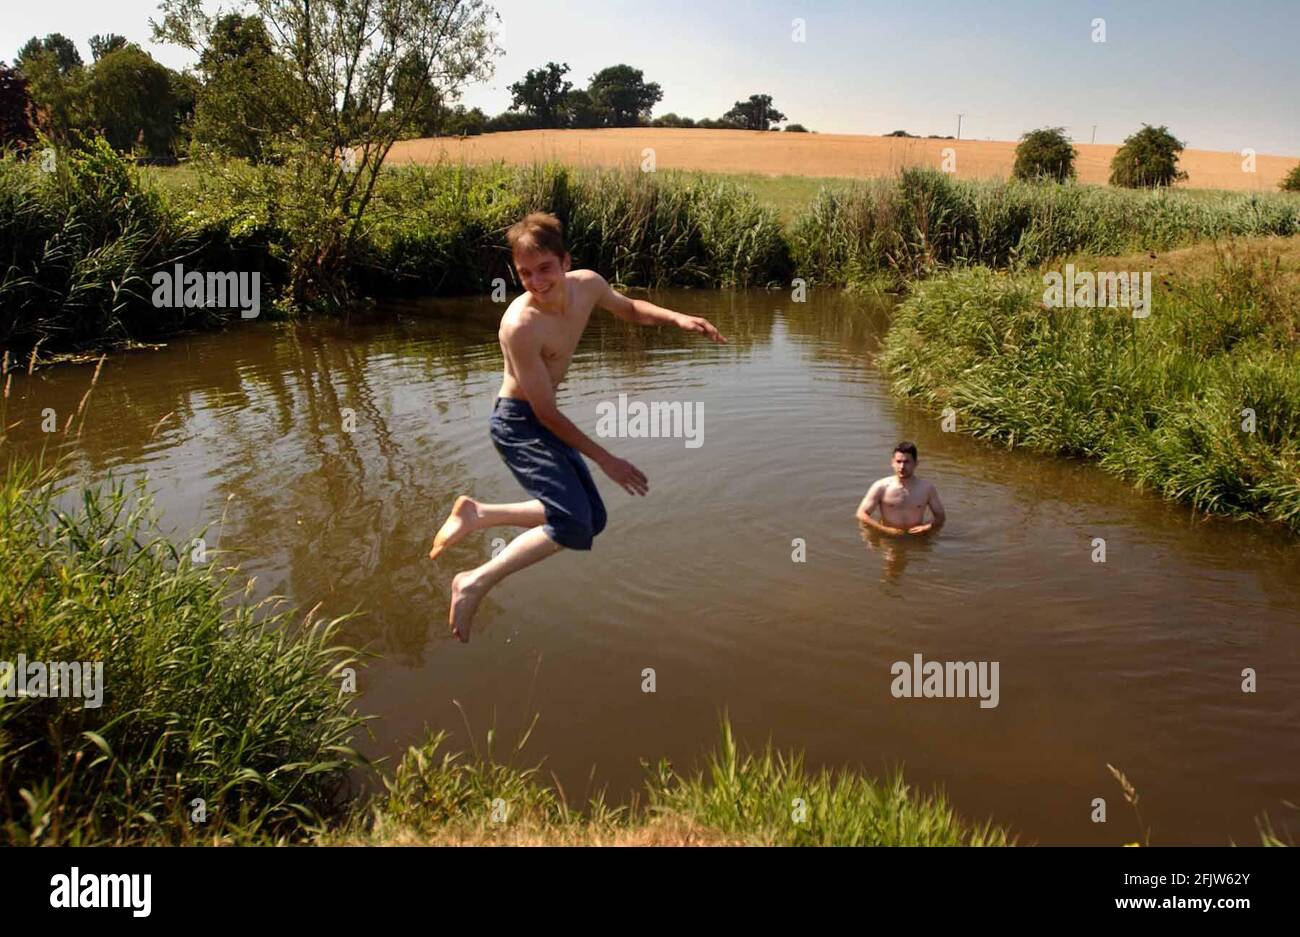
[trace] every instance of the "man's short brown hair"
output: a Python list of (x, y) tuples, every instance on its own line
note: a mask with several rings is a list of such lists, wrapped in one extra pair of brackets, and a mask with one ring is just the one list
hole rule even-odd
[(567, 252), (564, 241), (562, 224), (554, 214), (546, 212), (532, 212), (510, 227), (506, 235), (512, 254), (520, 250), (552, 252), (561, 261)]

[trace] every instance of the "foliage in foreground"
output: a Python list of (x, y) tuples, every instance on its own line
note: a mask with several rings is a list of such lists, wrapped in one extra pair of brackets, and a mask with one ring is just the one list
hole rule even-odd
[[(881, 782), (850, 771), (807, 770), (800, 754), (776, 752), (770, 744), (760, 752), (744, 752), (724, 716), (719, 741), (702, 771), (692, 774), (675, 771), (665, 759), (649, 766), (644, 801), (613, 809), (598, 795), (580, 812), (571, 808), (560, 793), (540, 781), (538, 768), (523, 770), (485, 758), (466, 759), (440, 750), (446, 737), (441, 733), (408, 751), (386, 783), (387, 793), (372, 806), (370, 818), (336, 837), (339, 841), (465, 843), (521, 842), (616, 843), (690, 842), (765, 845), (1010, 845), (1015, 841), (1006, 830), (990, 824), (970, 824), (958, 818), (942, 794), (924, 795), (909, 788), (898, 772)], [(519, 755), (526, 734), (510, 760)]]
[(347, 772), (360, 761), (349, 745), (361, 721), (340, 689), (339, 671), (354, 662), (347, 650), (333, 645), (339, 621), (295, 624), (271, 602), (231, 605), (233, 573), (218, 574), (158, 534), (147, 495), (116, 482), (103, 491), (68, 491), (51, 470), (11, 461), (0, 484), (0, 661), (54, 661), (103, 663), (100, 706), (91, 699), (52, 695), (0, 696), (0, 843), (56, 845), (302, 840), (345, 812)]

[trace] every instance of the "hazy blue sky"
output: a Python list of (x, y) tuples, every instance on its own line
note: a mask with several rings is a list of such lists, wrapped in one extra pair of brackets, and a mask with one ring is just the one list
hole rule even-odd
[[(569, 63), (577, 86), (604, 66), (627, 62), (661, 85), (665, 96), (654, 112), (716, 117), (750, 93), (769, 93), (788, 118), (824, 132), (881, 134), (899, 128), (922, 134), (955, 132), (957, 112), (964, 112), (962, 137), (1012, 139), (1039, 125), (1064, 125), (1078, 142), (1089, 142), (1095, 122), (1097, 142), (1118, 142), (1144, 122), (1165, 124), (1191, 147), (1300, 155), (1300, 0), (1046, 0), (867, 2), (796, 2), (792, 0), (499, 0), (501, 57), (493, 80), (466, 90), (464, 102), (495, 114), (510, 105), (509, 84), (549, 60)], [(0, 57), (10, 62), (25, 39), (58, 30), (76, 41), (88, 61), (90, 34), (113, 31), (139, 42), (170, 67), (182, 67), (192, 60), (186, 50), (149, 44), (148, 17), (157, 15), (157, 0), (6, 0), (0, 27)], [(806, 21), (806, 42), (792, 42), (792, 19)], [(1106, 42), (1092, 42), (1093, 19), (1105, 19)]]

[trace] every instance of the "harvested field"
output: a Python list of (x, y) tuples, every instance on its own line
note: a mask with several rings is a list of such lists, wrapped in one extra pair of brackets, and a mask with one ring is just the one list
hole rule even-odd
[[(656, 168), (714, 172), (854, 178), (886, 176), (913, 165), (940, 168), (945, 146), (956, 152), (956, 174), (960, 179), (1008, 178), (1014, 161), (1016, 142), (875, 137), (871, 136), (657, 128), (623, 128), (595, 130), (544, 130), (497, 133), (465, 138), (429, 138), (397, 142), (387, 159), (393, 164), (436, 162), (440, 159), (476, 164), (501, 160), (513, 164), (554, 161), (567, 165), (608, 167), (640, 164), (644, 147), (655, 150)], [(1300, 158), (1258, 154), (1255, 173), (1243, 173), (1240, 153), (1187, 149), (1179, 164), (1190, 176), (1182, 186), (1192, 188), (1276, 191), (1281, 180)], [(1106, 184), (1116, 145), (1076, 144), (1078, 177), (1082, 183)]]

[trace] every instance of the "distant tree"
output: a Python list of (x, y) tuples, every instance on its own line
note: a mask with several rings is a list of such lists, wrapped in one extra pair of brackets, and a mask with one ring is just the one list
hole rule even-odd
[(656, 117), (651, 122), (651, 126), (656, 127), (679, 128), (690, 128), (696, 125), (694, 120), (688, 117), (682, 117), (672, 112)]
[(64, 71), (61, 66), (58, 52), (45, 49), (36, 39), (25, 45), (17, 71), (27, 80), (27, 88), (35, 107), (36, 129), (57, 143), (67, 145), (73, 141), (73, 131), (88, 123), (87, 80), (86, 69), (78, 65)]
[(587, 91), (596, 108), (607, 112), (608, 125), (616, 127), (636, 126), (640, 117), (648, 118), (653, 106), (662, 99), (663, 93), (658, 83), (644, 81), (643, 71), (623, 64), (603, 69), (591, 78)]
[(92, 60), (97, 63), (104, 55), (127, 46), (127, 39), (123, 36), (113, 33), (107, 34), (99, 34), (91, 36), (89, 42), (92, 54)]
[(83, 63), (75, 43), (60, 33), (49, 33), (42, 39), (32, 37), (19, 51), (14, 67), (26, 72), (25, 65), (27, 60), (41, 53), (48, 53), (53, 56), (59, 72), (64, 75), (82, 67)]
[(488, 120), (487, 116), (480, 108), (466, 109), (464, 105), (458, 104), (452, 111), (448, 112), (443, 124), (442, 131), (445, 135), (454, 135), (461, 136), (478, 135), (484, 133)]
[(1187, 178), (1187, 174), (1177, 168), (1179, 156), (1185, 145), (1175, 138), (1165, 126), (1156, 127), (1146, 124), (1143, 128), (1126, 139), (1111, 161), (1110, 184), (1129, 188), (1167, 186)]
[(702, 118), (695, 123), (696, 128), (707, 129), (721, 129), (728, 130), (745, 129), (743, 125), (724, 117), (719, 119)]
[(597, 105), (588, 91), (580, 89), (574, 89), (566, 93), (563, 104), (565, 126), (576, 129), (591, 129), (609, 125), (610, 113), (607, 108)]
[[(294, 65), (275, 52), (268, 30), (260, 16), (233, 14), (220, 15), (213, 23), (206, 45), (201, 48), (197, 70), (203, 82), (194, 107), (193, 141), (197, 146), (217, 153), (260, 162), (277, 159), (277, 142), (293, 135), (298, 117), (305, 107), (306, 91), (294, 71)], [(395, 70), (393, 81), (398, 83), (410, 63), (404, 60)], [(417, 113), (410, 121), (416, 123), (430, 120), (428, 113)]]
[(391, 92), (395, 107), (401, 107), (406, 100), (413, 97), (417, 99), (410, 108), (405, 108), (409, 114), (407, 126), (403, 131), (403, 136), (428, 137), (442, 134), (450, 112), (440, 93), (419, 95), (419, 80), (426, 67), (413, 50), (407, 52), (399, 63), (393, 75)]
[(27, 79), (15, 69), (10, 68), (0, 61), (0, 149), (14, 149), (21, 152), (32, 146), (36, 141), (34, 118), (35, 107), (27, 87)]
[(788, 125), (784, 128), (785, 132), (793, 132), (806, 133), (810, 132), (804, 125), (796, 123)]
[(1297, 164), (1283, 180), (1280, 185), (1280, 188), (1285, 191), (1300, 192), (1300, 164)]
[(1063, 127), (1045, 127), (1025, 133), (1016, 149), (1016, 157), (1012, 172), (1013, 178), (1033, 181), (1049, 179), (1060, 183), (1076, 176), (1075, 163), (1077, 152), (1065, 135)]
[(764, 131), (768, 130), (772, 124), (785, 121), (787, 117), (772, 106), (772, 96), (764, 94), (754, 94), (746, 101), (739, 101), (721, 118), (746, 129)]
[(508, 110), (486, 120), (485, 132), (507, 132), (539, 129), (543, 129), (537, 117), (527, 114)]
[(890, 137), (911, 138), (916, 136), (904, 130), (896, 130), (884, 136)]
[(92, 125), (101, 132), (112, 147), (123, 152), (142, 147), (144, 155), (158, 157), (171, 155), (186, 108), (181, 96), (187, 89), (174, 73), (137, 46), (130, 44), (103, 55), (90, 69), (87, 90), (87, 114)]
[(571, 82), (565, 81), (563, 76), (570, 71), (570, 66), (549, 61), (543, 68), (528, 71), (523, 79), (510, 85), (512, 97), (511, 110), (520, 111), (534, 118), (538, 127), (551, 128), (563, 126), (565, 122), (565, 107), (566, 99), (573, 86)]

